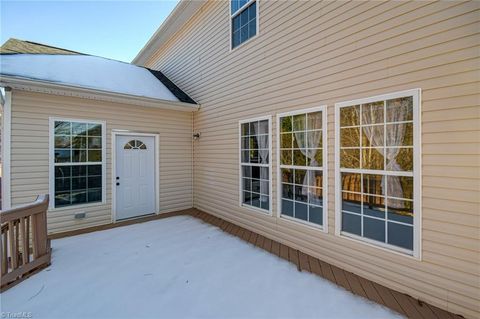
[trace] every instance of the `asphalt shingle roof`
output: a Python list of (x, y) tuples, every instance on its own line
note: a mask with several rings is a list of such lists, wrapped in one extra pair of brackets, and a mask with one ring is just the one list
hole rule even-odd
[(77, 55), (81, 55), (82, 53), (77, 52), (70, 50), (55, 47), (43, 44), (11, 38), (0, 47), (0, 54), (16, 54), (20, 53), (27, 54), (61, 54), (63, 55), (68, 54)]

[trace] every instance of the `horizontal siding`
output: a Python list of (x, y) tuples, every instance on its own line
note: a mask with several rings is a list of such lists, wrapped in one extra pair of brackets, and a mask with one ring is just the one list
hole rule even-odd
[[(14, 91), (12, 99), (12, 138), (11, 165), (12, 178), (11, 185), (13, 206), (33, 201), (37, 195), (48, 193), (49, 167), (48, 147), (49, 139), (49, 117), (63, 117), (67, 118), (101, 120), (106, 121), (106, 145), (107, 149), (106, 164), (107, 173), (106, 180), (106, 203), (85, 207), (59, 209), (48, 212), (48, 229), (50, 233), (72, 230), (103, 224), (111, 223), (112, 219), (111, 203), (112, 199), (111, 178), (112, 161), (111, 146), (112, 141), (111, 133), (114, 128), (135, 131), (157, 132), (160, 134), (159, 165), (160, 187), (159, 191), (160, 203), (160, 212), (173, 211), (192, 207), (193, 190), (192, 185), (192, 113), (164, 110), (68, 97), (63, 97), (43, 94)], [(74, 213), (84, 211), (88, 214), (84, 220), (74, 220)]]
[[(161, 70), (201, 104), (201, 110), (194, 115), (194, 129), (203, 135), (194, 144), (194, 206), (292, 246), (365, 277), (469, 318), (480, 318), (480, 241), (479, 237), (480, 187), (480, 2), (361, 2), (271, 1), (259, 0), (260, 34), (248, 43), (234, 50), (229, 50), (228, 2), (210, 1), (165, 44), (148, 59), (146, 66)], [(422, 88), (422, 178), (423, 182), (422, 217), (422, 260), (418, 261), (334, 236), (335, 217), (334, 206), (334, 103), (413, 88)], [(281, 219), (260, 214), (238, 206), (238, 120), (317, 106), (328, 105), (329, 233), (325, 234)], [(273, 207), (276, 212), (276, 178), (273, 174)], [(273, 152), (273, 168), (277, 167), (275, 146)], [(274, 121), (272, 133), (278, 132)]]

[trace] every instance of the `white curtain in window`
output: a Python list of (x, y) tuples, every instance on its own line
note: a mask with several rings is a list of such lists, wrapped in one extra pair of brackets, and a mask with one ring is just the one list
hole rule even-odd
[[(269, 158), (268, 135), (257, 135), (256, 137), (259, 149), (259, 151), (260, 163), (264, 164), (268, 164)], [(269, 180), (269, 174), (268, 170), (263, 168), (260, 168), (260, 178), (264, 180)], [(263, 198), (263, 201), (267, 200), (269, 200), (262, 197), (261, 198), (261, 202)]]
[[(317, 162), (315, 158), (317, 151), (322, 151), (316, 149), (319, 147), (322, 136), (322, 130), (316, 131), (311, 131), (307, 133), (307, 148), (308, 146), (307, 155), (306, 155), (309, 160), (309, 167), (318, 167), (320, 163)], [(313, 127), (316, 128), (320, 128), (322, 121), (322, 113), (318, 112), (316, 113), (311, 113), (307, 115), (308, 120), (309, 124), (309, 128)], [(308, 173), (311, 187), (315, 184), (315, 171), (309, 169)], [(306, 176), (303, 183), (304, 187), (303, 186), (302, 192), (304, 192), (306, 181), (307, 176)]]
[[(383, 126), (363, 126), (362, 129), (364, 134), (371, 144), (372, 147), (378, 147), (376, 150), (387, 158), (387, 165), (386, 170), (392, 170), (397, 171), (401, 169), (396, 160), (396, 157), (401, 149), (397, 148), (389, 148), (387, 153), (385, 152), (383, 136), (383, 132), (379, 132), (379, 129), (383, 130)], [(401, 145), (404, 138), (406, 124), (399, 124), (394, 126), (392, 130), (390, 125), (386, 131), (386, 145)], [(393, 176), (389, 176), (389, 179), (387, 192), (388, 196), (403, 197), (403, 189), (399, 177)], [(408, 115), (407, 108), (401, 107), (389, 108), (389, 121), (394, 122), (405, 121)], [(362, 111), (363, 122), (371, 123), (375, 116), (374, 111), (371, 108), (369, 112)], [(404, 207), (403, 201), (393, 200), (389, 200), (389, 206), (400, 208)], [(385, 189), (386, 176), (382, 176), (382, 189)]]
[[(410, 100), (406, 99), (398, 99), (394, 101), (396, 107), (388, 107), (388, 122), (401, 122), (407, 120)], [(391, 145), (398, 146), (402, 145), (406, 132), (406, 123), (397, 123), (399, 124), (387, 126), (386, 135), (386, 145), (389, 146)], [(386, 152), (387, 164), (386, 170), (393, 171), (400, 171), (401, 168), (397, 161), (397, 157), (401, 148), (396, 147), (394, 148), (388, 148), (388, 151)], [(389, 176), (387, 193), (387, 195), (404, 198), (402, 186), (400, 182), (400, 178), (395, 176)], [(396, 208), (404, 208), (404, 202), (399, 200), (389, 200), (389, 206)]]
[[(294, 123), (294, 127), (298, 130), (302, 130), (302, 132), (295, 132), (295, 138), (301, 152), (306, 158), (309, 163), (309, 167), (316, 167), (319, 165), (315, 159), (316, 150), (314, 149), (319, 147), (320, 140), (322, 136), (322, 130), (316, 131), (305, 132), (305, 126), (303, 120), (306, 118), (300, 117), (298, 122)], [(302, 195), (308, 195), (308, 175), (310, 175), (310, 179), (313, 180), (315, 173), (314, 171), (308, 171), (308, 174), (305, 175), (302, 185)], [(322, 122), (321, 113), (314, 113), (309, 115), (309, 120), (314, 122), (318, 121)], [(295, 122), (295, 116), (294, 119)]]

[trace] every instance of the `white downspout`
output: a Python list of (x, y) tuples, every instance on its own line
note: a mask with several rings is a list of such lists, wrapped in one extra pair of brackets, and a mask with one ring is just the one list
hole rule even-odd
[(1, 177), (2, 185), (2, 210), (6, 210), (11, 208), (11, 169), (10, 165), (11, 157), (11, 112), (12, 90), (8, 86), (5, 90), (5, 102), (3, 106), (2, 127), (2, 143), (1, 147), (2, 157), (2, 179)]

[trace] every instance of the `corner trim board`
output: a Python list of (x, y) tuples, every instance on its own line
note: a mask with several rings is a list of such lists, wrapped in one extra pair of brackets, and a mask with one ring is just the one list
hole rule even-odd
[(5, 93), (5, 103), (3, 107), (2, 126), (2, 159), (3, 163), (2, 168), (3, 172), (2, 173), (2, 205), (1, 209), (3, 210), (11, 208), (11, 118), (12, 96), (12, 91), (10, 88), (6, 88)]

